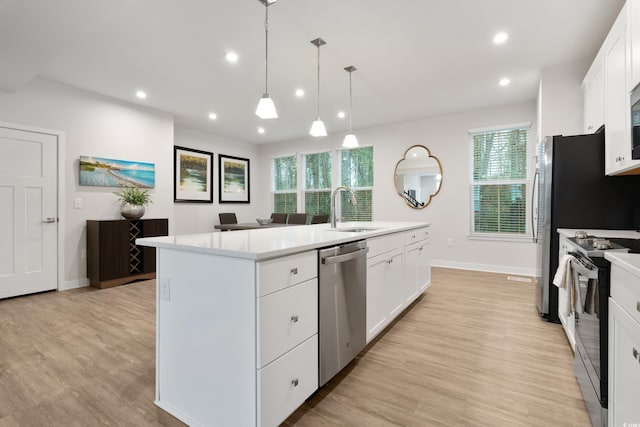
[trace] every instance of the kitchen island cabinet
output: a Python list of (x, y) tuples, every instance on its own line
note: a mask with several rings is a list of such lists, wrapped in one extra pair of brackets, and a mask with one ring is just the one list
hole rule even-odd
[[(157, 252), (156, 367), (156, 405), (192, 426), (227, 425), (258, 426), (275, 426), (282, 422), (318, 388), (318, 315), (318, 266), (317, 249), (360, 240), (370, 241), (374, 255), (379, 248), (386, 253), (390, 243), (397, 260), (392, 282), (399, 287), (404, 277), (405, 232), (428, 227), (429, 223), (392, 223), (372, 222), (341, 224), (342, 230), (330, 229), (328, 224), (193, 235), (138, 239), (137, 244), (155, 247)], [(363, 232), (344, 231), (350, 226), (369, 229)], [(399, 307), (406, 307), (403, 297), (398, 293)], [(395, 310), (394, 315), (401, 313), (401, 308)]]
[(617, 426), (630, 425), (640, 420), (640, 408), (637, 391), (640, 384), (640, 254), (621, 254), (605, 253), (605, 258), (611, 261), (611, 296), (609, 300), (609, 374), (608, 391), (609, 401), (608, 416), (609, 426)]

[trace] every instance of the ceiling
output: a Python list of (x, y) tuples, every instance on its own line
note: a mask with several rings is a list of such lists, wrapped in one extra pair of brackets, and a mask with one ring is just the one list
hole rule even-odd
[[(277, 142), (305, 137), (316, 114), (316, 49), (309, 41), (321, 36), (327, 43), (321, 50), (321, 115), (330, 134), (347, 132), (349, 120), (336, 118), (339, 110), (348, 112), (349, 76), (343, 68), (353, 64), (353, 129), (363, 128), (536, 99), (540, 71), (547, 66), (592, 59), (623, 4), (623, 0), (357, 0), (280, 0), (269, 8), (269, 92), (278, 109), (279, 119), (261, 120), (253, 113), (264, 88), (264, 6), (257, 0), (109, 0), (0, 0), (0, 91), (16, 92), (36, 76), (174, 114), (176, 124), (254, 144)], [(497, 31), (509, 32), (509, 39), (504, 45), (493, 45), (492, 38)], [(224, 60), (225, 51), (237, 51), (240, 60), (233, 65)], [(136, 89), (149, 93), (146, 101), (135, 98)], [(503, 76), (513, 81), (507, 88), (497, 84)], [(293, 95), (297, 87), (307, 91), (303, 99)], [(219, 115), (215, 122), (207, 118), (210, 111)], [(257, 126), (264, 126), (265, 134), (257, 133)]]

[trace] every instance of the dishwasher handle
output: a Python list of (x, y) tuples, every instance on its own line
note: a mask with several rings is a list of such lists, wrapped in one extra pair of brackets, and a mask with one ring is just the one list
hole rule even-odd
[(341, 255), (332, 256), (328, 257), (323, 257), (321, 261), (323, 265), (324, 264), (333, 264), (340, 263), (361, 257), (368, 253), (369, 249), (367, 246), (356, 251)]

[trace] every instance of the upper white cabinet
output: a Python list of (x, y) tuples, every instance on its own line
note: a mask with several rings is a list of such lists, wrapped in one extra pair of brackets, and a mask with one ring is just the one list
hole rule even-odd
[(629, 58), (629, 69), (627, 85), (627, 91), (630, 91), (640, 83), (640, 0), (627, 0), (627, 35)]
[(600, 54), (593, 63), (586, 76), (583, 83), (584, 89), (584, 133), (593, 133), (599, 129), (605, 122), (605, 94), (604, 89), (605, 85), (604, 76), (604, 61)]
[(605, 139), (606, 143), (605, 160), (605, 170), (607, 175), (612, 175), (625, 168), (626, 162), (630, 161), (631, 153), (628, 119), (630, 109), (628, 93), (626, 87), (627, 65), (626, 36), (626, 15), (624, 7), (610, 31), (603, 46), (604, 50), (605, 74)]
[[(629, 91), (640, 78), (640, 41), (634, 41), (636, 32), (640, 36), (640, 0), (630, 0), (623, 7), (599, 51), (583, 82), (584, 98), (584, 133), (594, 133), (603, 123), (605, 127), (605, 174), (612, 175), (627, 173), (640, 167), (640, 160), (631, 160), (630, 104)], [(638, 52), (634, 53), (634, 46)]]

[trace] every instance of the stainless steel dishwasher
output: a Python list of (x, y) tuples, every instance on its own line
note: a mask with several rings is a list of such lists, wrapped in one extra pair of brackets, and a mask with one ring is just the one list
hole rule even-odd
[(364, 240), (319, 250), (319, 381), (320, 387), (326, 383), (349, 363), (366, 346), (366, 255), (369, 250)]

